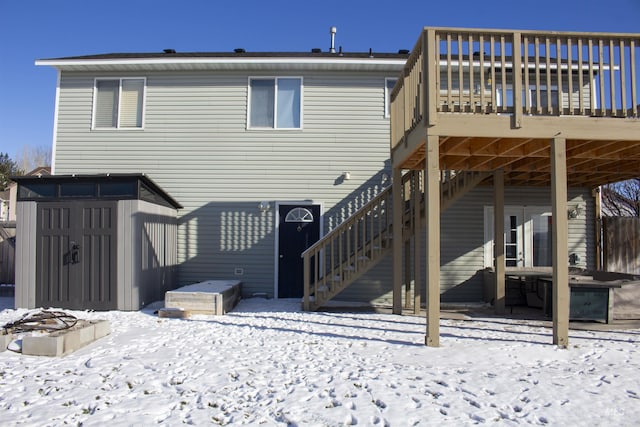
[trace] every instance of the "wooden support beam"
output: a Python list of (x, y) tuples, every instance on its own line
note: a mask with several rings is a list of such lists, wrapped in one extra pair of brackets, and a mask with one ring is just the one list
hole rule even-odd
[(568, 270), (568, 228), (567, 205), (567, 179), (566, 156), (566, 139), (557, 136), (551, 142), (551, 173), (553, 229), (552, 234), (553, 256), (553, 289), (552, 293), (553, 307), (553, 343), (565, 349), (568, 345), (569, 299)]
[(425, 175), (425, 199), (426, 261), (426, 288), (427, 328), (425, 342), (426, 346), (439, 347), (440, 290), (440, 204), (439, 167), (439, 137), (435, 135), (427, 135)]
[(407, 239), (404, 243), (404, 286), (405, 284), (404, 293), (404, 309), (410, 309), (411, 303), (411, 239)]
[(504, 224), (504, 171), (502, 169), (494, 171), (494, 243), (495, 241), (494, 250), (495, 286), (495, 308), (496, 314), (504, 314), (505, 310), (505, 247)]
[[(444, 137), (440, 143), (440, 151), (445, 152), (456, 153), (460, 151), (465, 155), (469, 154), (469, 150), (468, 146), (473, 139), (474, 138), (468, 137)], [(486, 142), (485, 143), (487, 145), (491, 145)]]
[(601, 209), (600, 186), (592, 190), (592, 195), (594, 199), (595, 223), (595, 234), (596, 238), (595, 245), (595, 262), (596, 270), (602, 270), (604, 269), (601, 256), (602, 248), (602, 218)]
[(637, 150), (634, 150), (634, 144), (618, 140), (613, 140), (609, 141), (600, 141), (596, 142), (592, 141), (585, 141), (581, 144), (572, 144), (571, 149), (567, 151), (567, 157), (590, 159), (602, 157), (617, 160), (627, 158), (631, 155), (637, 155)]
[(394, 167), (392, 181), (392, 199), (393, 210), (392, 214), (393, 218), (392, 222), (393, 232), (392, 238), (393, 268), (393, 291), (392, 300), (394, 314), (402, 314), (402, 272), (403, 230), (403, 205), (402, 182), (402, 170)]
[(414, 301), (414, 314), (419, 316), (421, 308), (421, 264), (422, 257), (421, 252), (421, 236), (421, 226), (425, 221), (421, 218), (420, 199), (423, 187), (425, 188), (424, 180), (425, 174), (421, 174), (415, 173), (413, 179), (415, 180), (414, 184), (415, 194), (414, 198), (415, 202), (413, 207), (415, 222), (413, 241), (414, 245)]

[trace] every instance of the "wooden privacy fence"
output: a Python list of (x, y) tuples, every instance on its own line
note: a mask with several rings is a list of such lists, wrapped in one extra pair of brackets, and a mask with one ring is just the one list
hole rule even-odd
[(602, 217), (603, 239), (603, 258), (604, 267), (606, 271), (634, 274), (640, 274), (640, 218), (634, 217)]
[(16, 226), (16, 222), (0, 222), (0, 284), (15, 284), (15, 246)]

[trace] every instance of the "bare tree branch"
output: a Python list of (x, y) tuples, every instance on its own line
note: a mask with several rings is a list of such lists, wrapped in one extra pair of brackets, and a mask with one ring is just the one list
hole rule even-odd
[(602, 197), (602, 211), (605, 216), (619, 216), (640, 217), (640, 178), (633, 179), (603, 186), (601, 191)]
[(26, 173), (38, 167), (46, 167), (51, 165), (51, 152), (48, 147), (40, 146), (32, 146), (24, 145), (16, 157), (16, 164)]

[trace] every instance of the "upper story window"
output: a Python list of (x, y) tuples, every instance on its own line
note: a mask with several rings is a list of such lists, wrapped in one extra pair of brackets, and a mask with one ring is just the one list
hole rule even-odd
[(248, 128), (301, 129), (301, 112), (302, 78), (249, 78), (249, 89)]
[[(539, 107), (545, 109), (549, 108), (548, 100), (550, 99), (551, 103), (551, 108), (556, 109), (558, 108), (558, 90), (557, 86), (551, 86), (548, 90), (546, 85), (541, 85), (539, 89), (534, 85), (530, 85), (528, 91), (529, 106), (533, 108)], [(502, 85), (498, 84), (496, 87), (496, 102), (498, 106), (513, 107), (513, 86), (509, 83), (505, 88), (505, 98), (503, 101), (503, 94)], [(527, 94), (523, 88), (522, 95), (522, 102), (525, 103), (527, 98)], [(540, 106), (537, 105), (538, 92), (540, 92)]]
[(385, 118), (389, 118), (391, 109), (390, 110), (391, 102), (391, 94), (396, 83), (398, 79), (396, 78), (386, 78), (385, 81)]
[(93, 129), (99, 129), (142, 128), (143, 118), (144, 92), (146, 80), (143, 78), (123, 78), (119, 79), (96, 79), (94, 93)]

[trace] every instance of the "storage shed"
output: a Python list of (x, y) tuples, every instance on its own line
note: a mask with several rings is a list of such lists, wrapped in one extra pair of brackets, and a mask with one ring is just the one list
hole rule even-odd
[(148, 177), (142, 174), (107, 174), (103, 175), (65, 175), (36, 177), (28, 176), (12, 178), (18, 183), (17, 209), (16, 276), (15, 307), (20, 308), (50, 307), (74, 309), (113, 310), (137, 310), (151, 302), (164, 299), (164, 293), (177, 287), (177, 212), (182, 206), (166, 193)]

